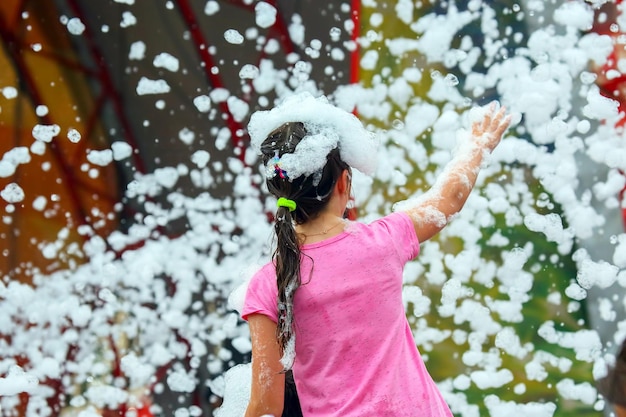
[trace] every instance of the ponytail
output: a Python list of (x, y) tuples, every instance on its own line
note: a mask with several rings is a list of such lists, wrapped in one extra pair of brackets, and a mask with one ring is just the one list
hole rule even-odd
[(293, 329), (294, 314), (293, 309), (293, 303), (295, 291), (301, 285), (300, 272), (300, 258), (301, 254), (291, 212), (287, 207), (279, 207), (276, 214), (275, 230), (277, 240), (273, 258), (275, 263), (278, 292), (278, 320), (276, 333), (282, 357), (281, 362), (285, 370), (290, 370), (296, 357), (293, 348), (295, 344), (295, 335)]

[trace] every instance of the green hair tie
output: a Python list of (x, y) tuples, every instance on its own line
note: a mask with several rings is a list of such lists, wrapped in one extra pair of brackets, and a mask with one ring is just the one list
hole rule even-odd
[(292, 200), (282, 197), (280, 197), (277, 201), (277, 206), (279, 207), (283, 207), (288, 208), (290, 212), (292, 212), (296, 210), (296, 202)]

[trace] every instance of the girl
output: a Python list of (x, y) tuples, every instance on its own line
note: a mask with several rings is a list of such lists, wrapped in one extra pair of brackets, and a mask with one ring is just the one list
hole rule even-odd
[(280, 416), (283, 411), (285, 371), (292, 368), (303, 415), (307, 417), (452, 416), (449, 409), (426, 369), (414, 341), (402, 304), (402, 274), (404, 265), (419, 254), (419, 244), (436, 235), (463, 206), (473, 187), (483, 159), (498, 144), (510, 121), (503, 108), (497, 110), (495, 104), (487, 109), (481, 121), (474, 123), (469, 141), (450, 163), (435, 185), (421, 198), (407, 201), (401, 209), (368, 225), (343, 219), (351, 196), (351, 167), (366, 172), (372, 170), (371, 162), (376, 156), (367, 133), (355, 117), (332, 106), (323, 100), (308, 97), (294, 99), (268, 112), (255, 112), (248, 127), (254, 144), (259, 142), (269, 191), (278, 198), (275, 220), (276, 247), (272, 260), (253, 275), (246, 293), (242, 316), (249, 324), (252, 342), (252, 389), (246, 417), (269, 415)]

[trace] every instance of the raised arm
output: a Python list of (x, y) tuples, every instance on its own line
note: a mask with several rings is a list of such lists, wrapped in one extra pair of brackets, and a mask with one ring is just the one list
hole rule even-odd
[(496, 147), (510, 123), (511, 116), (507, 115), (504, 106), (497, 111), (496, 104), (492, 103), (487, 108), (482, 120), (473, 123), (468, 143), (463, 144), (431, 188), (425, 194), (398, 204), (398, 210), (407, 212), (412, 219), (419, 241), (423, 242), (431, 238), (447, 225), (451, 218), (462, 209), (474, 186), (484, 158)]

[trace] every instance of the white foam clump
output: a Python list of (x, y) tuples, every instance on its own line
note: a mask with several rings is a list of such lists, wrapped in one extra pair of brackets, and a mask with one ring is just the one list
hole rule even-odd
[(220, 8), (220, 6), (218, 2), (214, 0), (209, 0), (205, 5), (204, 12), (207, 16), (211, 16), (214, 15), (219, 12)]
[(599, 298), (597, 307), (597, 311), (598, 311), (602, 320), (610, 322), (614, 322), (617, 318), (617, 314), (613, 307), (611, 300), (606, 298)]
[(419, 287), (412, 285), (408, 285), (403, 287), (402, 294), (403, 303), (405, 307), (405, 310), (407, 310), (408, 304), (411, 303), (413, 304), (413, 314), (415, 317), (419, 317), (423, 316), (429, 312), (430, 308), (431, 302), (430, 298), (424, 295)]
[(257, 25), (262, 28), (267, 28), (272, 26), (276, 22), (277, 12), (276, 8), (270, 4), (263, 1), (259, 1), (255, 6), (255, 21)]
[(605, 261), (594, 261), (590, 259), (583, 259), (578, 266), (577, 277), (578, 284), (585, 289), (589, 289), (595, 286), (602, 288), (608, 288), (616, 282), (619, 271), (618, 267)]
[(551, 213), (544, 215), (536, 213), (529, 213), (524, 218), (524, 225), (530, 230), (536, 232), (542, 232), (546, 237), (548, 241), (559, 243), (559, 252), (566, 255), (570, 251), (572, 244), (572, 233), (563, 227), (562, 220), (560, 216), (556, 213)]
[(557, 408), (555, 404), (550, 402), (543, 403), (533, 402), (525, 404), (520, 404), (510, 401), (503, 401), (495, 395), (488, 395), (484, 401), (490, 416), (502, 416), (507, 415), (519, 417), (552, 417)]
[(52, 141), (52, 139), (60, 133), (60, 129), (59, 125), (55, 124), (50, 125), (46, 125), (36, 124), (32, 130), (32, 134), (35, 139), (39, 141), (48, 143)]
[(16, 97), (17, 97), (18, 93), (17, 89), (15, 87), (10, 86), (2, 88), (2, 95), (7, 99), (12, 99)]
[(73, 143), (78, 143), (81, 139), (81, 135), (79, 131), (73, 128), (70, 128), (67, 133), (67, 138)]
[(27, 147), (15, 147), (5, 153), (0, 161), (0, 178), (4, 178), (9, 177), (14, 174), (16, 169), (18, 165), (27, 163), (31, 161), (30, 153)]
[(8, 373), (5, 377), (0, 377), (0, 397), (15, 395), (24, 392), (32, 392), (39, 384), (38, 379), (31, 374), (25, 372), (21, 367), (14, 365), (9, 368)]
[(113, 151), (109, 149), (103, 150), (90, 150), (87, 154), (87, 160), (94, 165), (105, 166), (113, 161)]
[(196, 97), (193, 99), (194, 106), (198, 109), (198, 111), (205, 113), (209, 111), (211, 107), (211, 99), (209, 96), (205, 95), (201, 95)]
[(565, 348), (574, 349), (577, 360), (588, 362), (592, 362), (600, 356), (602, 345), (599, 335), (595, 330), (589, 330), (585, 329), (574, 332), (560, 332), (556, 330), (553, 321), (547, 321), (541, 325), (536, 333), (548, 342), (558, 345)]
[(178, 138), (186, 145), (190, 145), (194, 142), (195, 138), (195, 132), (186, 127), (184, 127), (184, 128), (180, 130), (178, 134)]
[(612, 259), (612, 262), (617, 266), (621, 268), (626, 267), (626, 234), (624, 233), (617, 236), (617, 242)]
[(242, 44), (244, 40), (243, 36), (238, 30), (234, 29), (229, 29), (224, 32), (224, 38), (228, 43), (233, 44)]
[(180, 65), (178, 59), (172, 55), (168, 53), (163, 52), (154, 57), (153, 64), (157, 68), (163, 68), (168, 70), (174, 72), (178, 71)]
[(164, 167), (155, 169), (154, 174), (154, 178), (156, 179), (157, 183), (166, 188), (170, 188), (175, 185), (179, 178), (179, 173), (177, 169), (172, 167)]
[(297, 45), (303, 45), (306, 29), (303, 24), (301, 16), (298, 14), (294, 14), (288, 28), (289, 35), (294, 43)]
[(125, 28), (132, 26), (133, 26), (137, 23), (137, 19), (130, 11), (126, 11), (122, 13), (122, 20), (120, 23), (120, 27)]
[(511, 371), (507, 369), (501, 369), (497, 371), (475, 371), (470, 374), (471, 379), (480, 389), (497, 388), (501, 387), (509, 383), (514, 379)]
[(619, 110), (619, 103), (615, 100), (606, 97), (601, 94), (597, 86), (593, 86), (586, 95), (587, 103), (583, 108), (583, 113), (587, 118), (606, 121), (614, 121), (617, 119)]
[(122, 160), (131, 156), (133, 151), (132, 147), (128, 143), (121, 141), (116, 141), (111, 144), (112, 158), (116, 161)]
[(47, 203), (47, 199), (43, 196), (37, 196), (33, 201), (32, 206), (35, 210), (39, 211), (43, 211), (44, 210)]
[(154, 80), (149, 79), (145, 76), (140, 79), (136, 89), (137, 95), (157, 94), (161, 94), (169, 92), (171, 88), (166, 81), (162, 79)]
[(90, 402), (100, 408), (108, 407), (113, 409), (117, 408), (120, 404), (124, 404), (128, 399), (128, 393), (120, 388), (107, 385), (102, 385), (100, 386), (90, 386), (86, 391), (84, 395)]
[(563, 4), (555, 11), (554, 16), (555, 21), (565, 26), (572, 26), (579, 30), (586, 31), (592, 29), (594, 15), (594, 11), (590, 5), (580, 2), (567, 2)]
[(377, 64), (379, 57), (379, 53), (375, 50), (367, 50), (363, 55), (360, 61), (360, 66), (365, 70), (374, 70)]
[(260, 72), (259, 68), (255, 65), (251, 64), (245, 64), (241, 69), (239, 73), (239, 78), (244, 79), (254, 79), (258, 77), (260, 73)]
[(416, 22), (411, 24), (411, 29), (420, 36), (417, 40), (409, 39), (396, 39), (389, 41), (390, 45), (390, 52), (395, 55), (400, 55), (408, 50), (417, 50), (425, 55), (429, 62), (439, 62), (443, 60), (446, 52), (450, 50), (451, 44), (458, 31), (474, 19), (475, 15), (471, 12), (467, 11), (459, 11), (455, 6), (451, 6), (446, 15), (439, 15), (435, 13), (427, 14)]
[(495, 346), (501, 349), (508, 354), (522, 360), (528, 353), (531, 348), (532, 350), (532, 346), (522, 346), (519, 336), (516, 334), (514, 329), (510, 327), (506, 327), (497, 333), (495, 340)]
[(559, 381), (556, 385), (557, 390), (564, 399), (577, 400), (590, 405), (596, 401), (597, 397), (597, 389), (587, 382), (576, 384), (571, 378), (566, 378)]
[(290, 122), (302, 122), (307, 132), (305, 138), (297, 145), (294, 153), (285, 155), (281, 159), (281, 168), (285, 170), (290, 178), (296, 178), (302, 175), (311, 175), (324, 167), (328, 153), (335, 148), (339, 149), (341, 159), (349, 165), (367, 175), (371, 175), (375, 171), (377, 159), (377, 143), (372, 133), (365, 129), (360, 120), (354, 115), (331, 104), (325, 96), (315, 98), (309, 93), (301, 93), (289, 96), (280, 104), (271, 110), (255, 112), (251, 117), (248, 129), (251, 139), (251, 147), (258, 151), (262, 142), (275, 130), (284, 124)]
[(231, 368), (224, 374), (224, 391), (225, 395), (221, 407), (216, 410), (214, 414), (215, 417), (240, 417), (244, 415), (249, 402), (251, 386), (251, 364), (242, 364)]
[(240, 99), (235, 96), (230, 96), (227, 100), (227, 104), (230, 111), (235, 121), (239, 122), (243, 121), (249, 112), (249, 107), (248, 103)]
[(43, 105), (40, 105), (36, 106), (35, 112), (37, 116), (42, 117), (48, 115), (49, 111), (49, 109), (47, 106)]
[(175, 392), (185, 392), (190, 393), (194, 391), (197, 383), (194, 377), (184, 371), (184, 370), (180, 369), (169, 374), (167, 378), (167, 383), (170, 389)]
[(79, 35), (83, 33), (85, 31), (86, 27), (82, 21), (79, 18), (75, 17), (70, 19), (67, 23), (67, 28), (70, 33), (74, 35)]
[(230, 94), (228, 90), (220, 87), (221, 88), (214, 88), (210, 90), (209, 96), (212, 102), (219, 103), (227, 101), (227, 100), (230, 96)]
[(131, 60), (142, 60), (145, 56), (146, 48), (146, 44), (142, 41), (136, 41), (131, 44), (128, 58)]
[(4, 187), (0, 193), (0, 197), (9, 203), (17, 203), (23, 201), (25, 195), (23, 189), (16, 183), (10, 183)]

